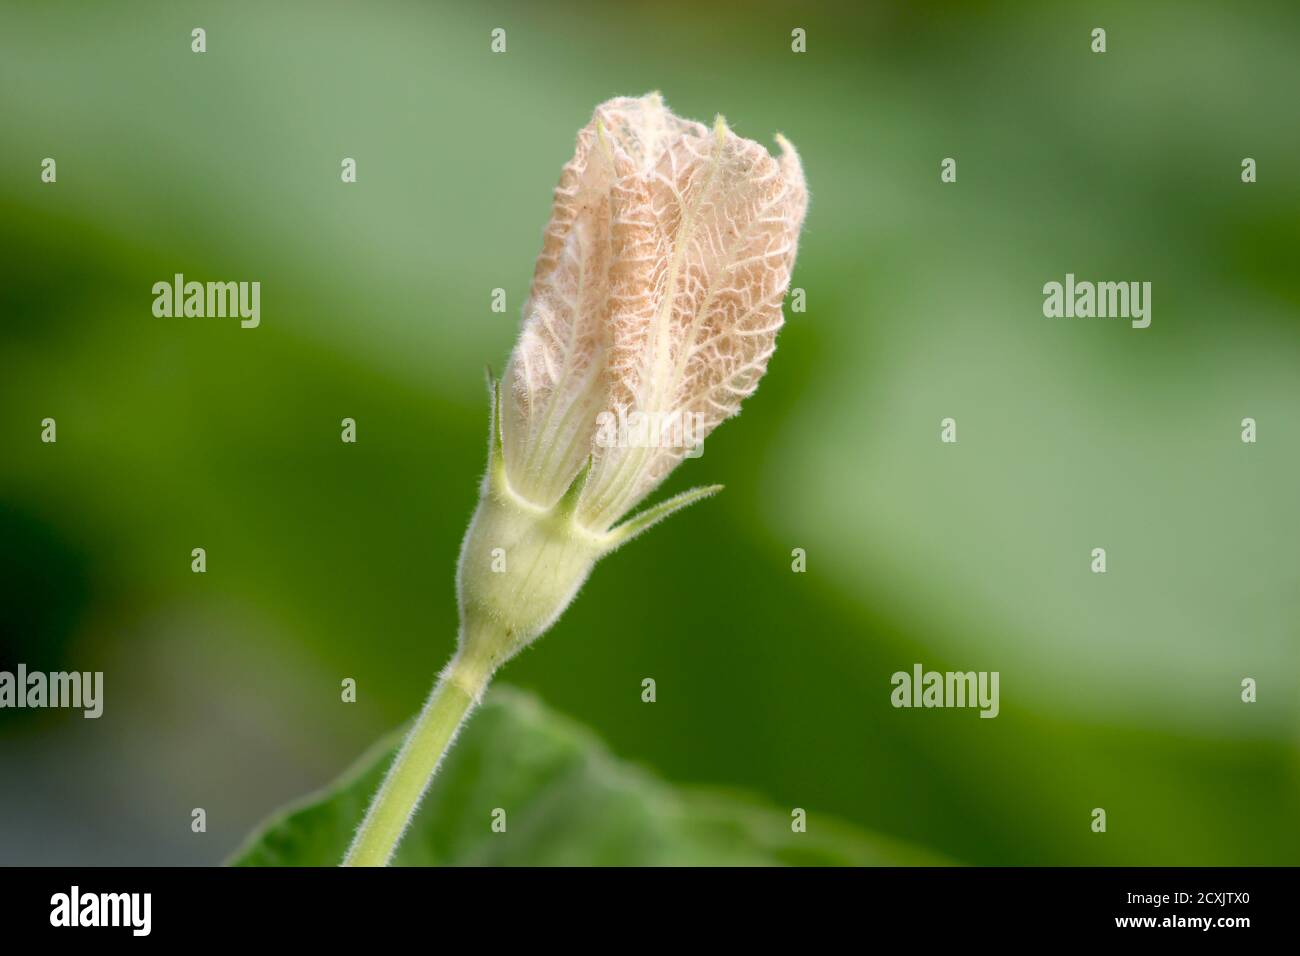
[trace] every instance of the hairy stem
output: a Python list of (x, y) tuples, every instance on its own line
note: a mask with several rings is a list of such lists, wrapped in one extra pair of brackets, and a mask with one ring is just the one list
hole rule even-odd
[(362, 823), (343, 861), (343, 866), (386, 866), (392, 856), (446, 752), (491, 678), (493, 671), (457, 654), (440, 676), (421, 713), (407, 735), (379, 790), (373, 799)]

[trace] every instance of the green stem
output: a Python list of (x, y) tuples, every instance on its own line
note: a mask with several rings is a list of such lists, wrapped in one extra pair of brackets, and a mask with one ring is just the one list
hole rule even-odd
[(459, 729), (481, 696), (492, 676), (492, 670), (476, 666), (458, 654), (440, 676), (421, 713), (409, 732), (371, 805), (343, 861), (343, 866), (386, 866)]

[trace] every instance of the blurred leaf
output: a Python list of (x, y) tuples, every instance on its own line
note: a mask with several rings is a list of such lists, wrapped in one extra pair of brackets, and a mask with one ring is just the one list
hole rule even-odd
[[(496, 689), (473, 717), (445, 762), (394, 860), (397, 865), (848, 865), (940, 863), (937, 857), (812, 814), (802, 834), (792, 833), (789, 813), (740, 794), (674, 787), (614, 756), (586, 729), (542, 706), (534, 697), (509, 689)], [(335, 783), (266, 823), (232, 858), (231, 864), (257, 866), (337, 865), (401, 738), (395, 733), (375, 747)], [(490, 824), (496, 807), (507, 811), (507, 831), (494, 834)]]

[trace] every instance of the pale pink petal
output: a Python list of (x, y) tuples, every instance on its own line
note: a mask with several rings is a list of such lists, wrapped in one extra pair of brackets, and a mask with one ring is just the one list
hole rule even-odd
[(652, 165), (668, 141), (686, 135), (703, 135), (704, 127), (674, 118), (655, 93), (645, 97), (612, 99), (598, 107), (591, 122), (579, 133), (575, 155), (562, 172), (527, 303), (521, 333), (506, 371), (502, 413), (504, 457), (508, 481), (515, 492), (538, 506), (549, 507), (559, 499), (589, 457), (596, 415), (608, 405), (603, 371), (609, 339), (610, 194), (617, 177), (635, 176), (643, 166)]
[[(626, 416), (635, 411), (656, 418), (698, 414), (703, 436), (739, 410), (741, 401), (755, 390), (774, 348), (808, 197), (797, 154), (782, 137), (779, 162), (757, 143), (736, 136), (721, 121), (708, 136), (690, 128), (668, 141), (664, 153), (643, 175), (621, 176), (611, 189), (609, 234), (613, 253), (610, 269), (606, 382), (609, 410)], [(595, 447), (592, 468), (578, 507), (578, 519), (589, 528), (607, 529), (662, 481), (689, 449), (679, 446), (633, 447)]]

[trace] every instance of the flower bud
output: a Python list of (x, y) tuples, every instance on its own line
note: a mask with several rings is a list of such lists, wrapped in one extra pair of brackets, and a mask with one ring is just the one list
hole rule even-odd
[(617, 98), (599, 106), (590, 124), (579, 133), (575, 155), (563, 170), (524, 314), (523, 328), (506, 372), (502, 414), (503, 450), (507, 478), (516, 493), (538, 506), (553, 507), (591, 457), (592, 467), (576, 516), (591, 529), (607, 530), (664, 479), (690, 448), (660, 441), (595, 443), (598, 416), (692, 423), (694, 443), (739, 409), (741, 400), (753, 392), (773, 351), (808, 198), (797, 153), (782, 136), (778, 161), (757, 143), (736, 136), (719, 117), (713, 129), (673, 116), (656, 93), (639, 98)]
[[(547, 628), (568, 604), (600, 556), (686, 505), (719, 489), (711, 487), (689, 491), (619, 524), (716, 425), (739, 412), (741, 401), (755, 390), (773, 353), (807, 202), (802, 168), (794, 148), (779, 135), (780, 156), (774, 159), (760, 144), (736, 136), (719, 116), (712, 128), (673, 116), (657, 94), (607, 101), (579, 134), (575, 154), (562, 172), (515, 347), (494, 405), (490, 463), (480, 504), (462, 549), (458, 589), (465, 632), (495, 634), (494, 649), (479, 654), (495, 667)], [(662, 441), (654, 428), (634, 432), (636, 440), (596, 440), (601, 421), (690, 422), (689, 441)], [(489, 554), (504, 556), (504, 570), (488, 570)]]

